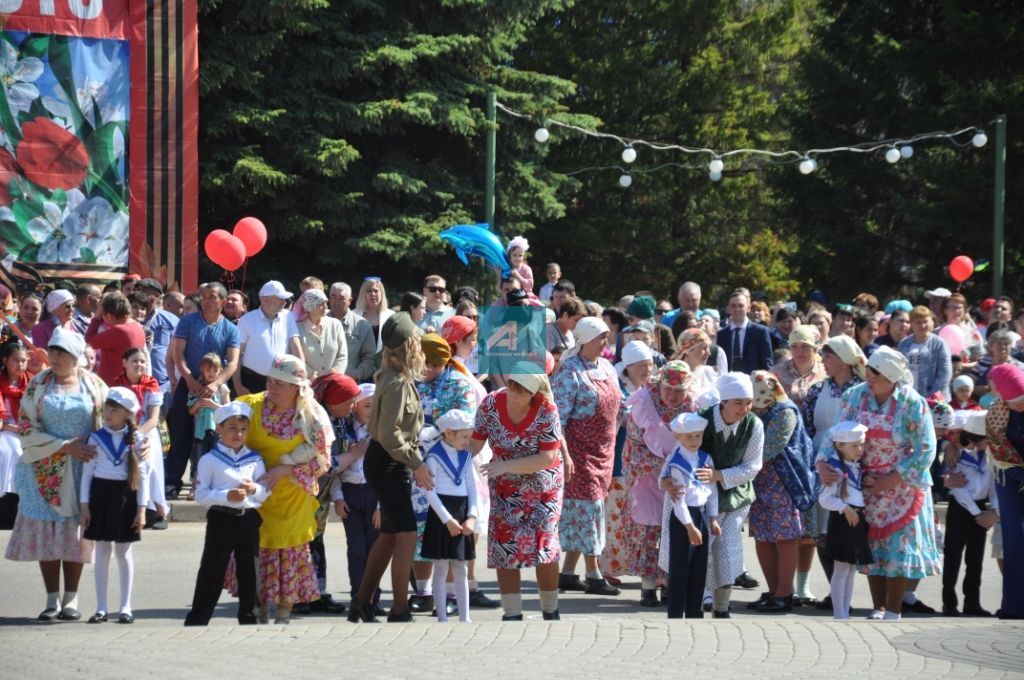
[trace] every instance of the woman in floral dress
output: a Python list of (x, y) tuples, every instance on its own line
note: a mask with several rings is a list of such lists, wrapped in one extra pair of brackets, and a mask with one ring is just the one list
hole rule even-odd
[(626, 562), (629, 572), (641, 578), (641, 605), (649, 607), (659, 606), (656, 591), (659, 574), (658, 563), (664, 499), (664, 493), (659, 486), (659, 476), (666, 456), (673, 451), (676, 441), (667, 424), (680, 413), (693, 412), (695, 396), (691, 387), (688, 364), (681, 361), (671, 361), (660, 370), (658, 383), (650, 383), (633, 394), (626, 403), (631, 409), (626, 442), (623, 454), (623, 471), (628, 492), (626, 508), (623, 513), (623, 523), (626, 540)]
[[(566, 555), (559, 581), (560, 591), (572, 590), (601, 595), (619, 595), (619, 589), (607, 583), (599, 570), (598, 559), (605, 547), (605, 501), (611, 481), (614, 461), (615, 435), (622, 397), (614, 367), (601, 356), (609, 334), (608, 326), (598, 317), (585, 317), (574, 328), (575, 345), (565, 354), (553, 381), (552, 387), (574, 472), (565, 486), (562, 514), (559, 528), (561, 547)], [(580, 554), (585, 557), (586, 583), (575, 573)]]
[(493, 452), (493, 460), (483, 467), (489, 479), (491, 502), (488, 541), (488, 566), (496, 569), (504, 612), (503, 621), (522, 621), (520, 569), (535, 567), (544, 620), (558, 620), (558, 562), (560, 554), (559, 529), (564, 479), (563, 466), (558, 454), (562, 438), (559, 416), (550, 394), (550, 388), (544, 375), (533, 373), (530, 365), (516, 364), (509, 375), (509, 386), (486, 396), (476, 413), (475, 428), (469, 449), (475, 456), (488, 441)]
[(792, 358), (781, 362), (774, 367), (773, 371), (790, 399), (799, 407), (811, 386), (822, 381), (827, 375), (817, 352), (820, 342), (819, 330), (813, 325), (800, 325), (795, 327), (788, 339)]
[[(873, 605), (872, 619), (899, 620), (908, 580), (918, 579), (941, 572), (941, 559), (936, 546), (930, 468), (936, 454), (936, 440), (931, 414), (924, 398), (914, 390), (906, 357), (891, 348), (883, 347), (874, 352), (867, 365), (867, 382), (847, 390), (842, 397), (838, 419), (860, 422), (868, 427), (865, 455), (862, 461), (869, 543), (875, 560), (869, 571), (869, 583)], [(834, 483), (839, 477), (822, 459), (832, 451), (832, 442), (826, 434), (818, 454), (818, 471), (824, 484)]]

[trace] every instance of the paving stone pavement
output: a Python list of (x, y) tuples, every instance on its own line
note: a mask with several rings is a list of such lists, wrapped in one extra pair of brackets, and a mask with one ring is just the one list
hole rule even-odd
[[(532, 573), (524, 574), (526, 622), (500, 623), (500, 610), (473, 610), (474, 624), (438, 624), (424, 615), (411, 624), (351, 625), (341, 617), (296, 617), (290, 626), (237, 626), (233, 619), (236, 603), (226, 594), (209, 628), (188, 630), (181, 625), (191, 597), (202, 543), (203, 525), (183, 522), (164, 532), (147, 531), (136, 548), (135, 625), (70, 623), (40, 624), (33, 620), (43, 604), (42, 584), (35, 564), (0, 561), (0, 679), (51, 677), (56, 669), (69, 676), (151, 678), (173, 676), (191, 678), (286, 675), (290, 678), (335, 677), (420, 678), (454, 673), (458, 677), (520, 680), (534, 668), (563, 676), (677, 678), (704, 672), (718, 678), (928, 678), (1024, 678), (1024, 624), (983, 619), (908, 616), (901, 623), (878, 623), (856, 618), (844, 623), (831, 620), (831, 613), (804, 608), (783, 616), (753, 615), (742, 606), (759, 592), (736, 590), (732, 620), (668, 621), (663, 609), (644, 610), (637, 606), (638, 584), (630, 578), (621, 597), (564, 596), (560, 603), (562, 622), (541, 622)], [(331, 523), (327, 536), (330, 587), (341, 600), (347, 587), (342, 526)], [(998, 605), (1000, 577), (993, 561), (986, 559), (982, 600), (992, 610)], [(91, 566), (86, 568), (81, 588), (81, 609), (86, 618), (96, 605)], [(939, 606), (941, 583), (934, 578), (924, 581), (917, 592), (925, 602)], [(864, 615), (869, 604), (866, 580), (857, 582), (854, 604)], [(828, 591), (823, 576), (816, 567), (811, 587), (820, 598)], [(492, 595), (496, 589), (492, 570), (483, 570), (481, 583)], [(746, 543), (749, 571), (759, 578), (751, 540)], [(117, 602), (117, 575), (112, 572), (110, 600)], [(0, 532), (0, 550), (5, 549), (10, 532)]]

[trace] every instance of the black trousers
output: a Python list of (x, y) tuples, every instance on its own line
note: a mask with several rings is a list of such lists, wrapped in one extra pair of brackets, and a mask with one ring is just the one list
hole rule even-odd
[[(352, 598), (356, 595), (362, 581), (368, 555), (370, 550), (381, 533), (373, 525), (372, 519), (377, 506), (377, 500), (369, 484), (342, 483), (342, 491), (350, 512), (343, 522), (346, 534), (348, 568)], [(379, 589), (375, 601), (379, 598)]]
[[(944, 548), (943, 583), (943, 606), (948, 607), (956, 607), (958, 603), (956, 587), (959, 576), (961, 561), (965, 561), (965, 573), (963, 583), (964, 605), (968, 607), (980, 607), (980, 587), (986, 535), (986, 530), (979, 526), (972, 515), (951, 497), (947, 511)], [(986, 510), (986, 500), (976, 501), (982, 511)]]
[(185, 626), (204, 626), (209, 624), (223, 587), (224, 577), (230, 556), (234, 552), (239, 595), (238, 622), (243, 623), (256, 623), (256, 611), (259, 606), (258, 564), (259, 554), (259, 530), (262, 520), (258, 512), (250, 510), (240, 517), (212, 509), (207, 512), (207, 523), (204, 547), (196, 583), (191, 611), (186, 615)]
[(168, 426), (171, 439), (171, 448), (164, 460), (165, 472), (165, 485), (176, 492), (180, 492), (184, 473), (192, 453), (194, 439), (194, 418), (188, 412), (187, 400), (189, 391), (186, 381), (182, 379), (178, 381), (171, 397), (171, 404), (168, 411)]
[(245, 367), (240, 367), (240, 380), (242, 384), (250, 393), (257, 394), (266, 390), (266, 386), (267, 376), (258, 373)]
[(689, 618), (703, 618), (702, 604), (707, 572), (709, 535), (708, 524), (702, 508), (688, 507), (694, 525), (700, 530), (703, 540), (700, 546), (691, 545), (686, 527), (673, 514), (670, 518), (670, 540), (668, 594), (668, 618)]

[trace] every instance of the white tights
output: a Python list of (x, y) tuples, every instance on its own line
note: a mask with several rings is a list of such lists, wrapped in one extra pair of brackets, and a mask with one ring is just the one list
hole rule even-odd
[(118, 564), (121, 594), (120, 613), (131, 614), (131, 596), (134, 568), (132, 553), (132, 542), (116, 543), (105, 541), (98, 541), (95, 545), (95, 558), (94, 571), (97, 596), (97, 612), (108, 613), (107, 597), (109, 565), (112, 549)]
[(857, 565), (836, 561), (830, 585), (830, 593), (832, 600), (835, 620), (849, 619), (855, 578), (857, 573)]
[(439, 623), (448, 621), (445, 606), (444, 593), (446, 593), (446, 583), (449, 567), (453, 575), (453, 585), (455, 592), (460, 622), (470, 622), (469, 611), (468, 563), (464, 561), (450, 560), (439, 560), (433, 562), (433, 570), (432, 583), (438, 619)]

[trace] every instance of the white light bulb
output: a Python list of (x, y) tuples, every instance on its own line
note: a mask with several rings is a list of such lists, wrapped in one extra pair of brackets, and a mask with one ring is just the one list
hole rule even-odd
[(816, 170), (817, 164), (815, 160), (807, 158), (800, 162), (799, 166), (799, 170), (802, 174), (807, 175), (812, 173)]
[(716, 182), (720, 181), (723, 176), (721, 172), (717, 172), (711, 171), (708, 176), (711, 181)]
[(972, 138), (971, 142), (974, 147), (980, 148), (986, 145), (988, 140), (987, 136), (984, 132), (979, 131)]
[(619, 179), (619, 183), (621, 187), (626, 188), (630, 187), (633, 181), (631, 176), (628, 174), (622, 174)]
[(900, 154), (903, 159), (908, 159), (912, 157), (914, 153), (913, 147), (909, 145), (905, 145), (900, 148)]
[(885, 154), (885, 160), (891, 164), (895, 164), (901, 159), (901, 154), (899, 150), (895, 148), (890, 148)]
[(549, 140), (550, 135), (549, 131), (545, 127), (541, 127), (536, 130), (534, 135), (535, 139), (538, 143), (544, 143)]
[(621, 156), (622, 160), (626, 163), (633, 163), (637, 157), (637, 152), (632, 146), (628, 146), (623, 149)]
[(709, 171), (713, 173), (721, 173), (724, 169), (724, 163), (720, 158), (716, 158), (709, 162)]

